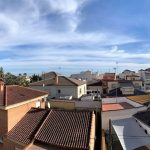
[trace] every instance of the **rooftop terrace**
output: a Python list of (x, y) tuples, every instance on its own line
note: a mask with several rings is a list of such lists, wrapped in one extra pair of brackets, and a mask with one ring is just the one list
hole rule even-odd
[(112, 111), (119, 110), (128, 109), (135, 108), (133, 106), (125, 102), (120, 102), (122, 103), (107, 103), (102, 105), (102, 111)]

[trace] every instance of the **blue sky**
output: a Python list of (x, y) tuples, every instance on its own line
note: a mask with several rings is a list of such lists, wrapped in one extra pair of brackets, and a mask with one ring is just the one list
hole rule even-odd
[(103, 72), (114, 71), (113, 69), (118, 61), (118, 70), (121, 71), (124, 69), (131, 69), (137, 71), (138, 69), (150, 67), (150, 8), (150, 0), (71, 0), (4, 0), (0, 0), (0, 64), (6, 71), (10, 71), (13, 73), (27, 72), (28, 74), (46, 72), (52, 70), (66, 74), (74, 73), (89, 69), (95, 71)]

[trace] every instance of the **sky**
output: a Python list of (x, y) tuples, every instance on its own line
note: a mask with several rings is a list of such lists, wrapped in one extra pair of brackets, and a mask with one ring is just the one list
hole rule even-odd
[(89, 70), (101, 73), (106, 72), (114, 72), (114, 68), (118, 65), (118, 73), (125, 69), (129, 69), (137, 71), (142, 68), (143, 69), (150, 67), (150, 0), (0, 0), (0, 66), (2, 66), (6, 72), (8, 71), (16, 74), (25, 72), (30, 74), (37, 73), (47, 72), (52, 70), (64, 74), (78, 73), (79, 71)]

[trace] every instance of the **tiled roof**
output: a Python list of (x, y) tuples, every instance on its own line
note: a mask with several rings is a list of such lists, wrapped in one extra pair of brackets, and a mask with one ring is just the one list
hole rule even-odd
[(128, 96), (127, 98), (131, 100), (139, 103), (142, 104), (149, 102), (150, 102), (150, 95), (141, 95), (139, 96)]
[[(38, 142), (43, 143), (62, 148), (88, 150), (89, 148), (89, 140), (90, 130), (91, 126), (92, 112), (88, 111), (79, 111), (59, 110), (55, 110), (51, 109), (51, 110), (38, 109), (32, 108), (23, 118), (8, 134), (8, 138), (26, 144), (30, 143), (33, 139), (33, 138)], [(42, 124), (40, 123), (43, 122)]]
[(86, 83), (85, 81), (75, 79), (71, 78), (66, 78), (71, 81), (75, 84), (78, 85), (82, 85)]
[(91, 112), (79, 112), (71, 111), (73, 112), (67, 111), (63, 111), (53, 110), (49, 115), (43, 126), (39, 131), (36, 137), (35, 137), (38, 141), (53, 145), (57, 145), (57, 146), (75, 149), (77, 148), (80, 149), (88, 149), (89, 143), (89, 134), (91, 115), (92, 115)]
[(79, 86), (85, 84), (85, 82), (80, 80), (75, 79), (66, 77), (64, 76), (58, 76), (58, 83), (57, 85), (54, 81), (54, 79), (47, 79), (36, 82), (30, 84), (30, 86), (43, 86), (43, 84), (47, 86), (53, 85), (64, 86), (73, 86), (71, 85)]
[(47, 111), (43, 109), (36, 109), (32, 108), (21, 120), (8, 134), (8, 138), (12, 139), (18, 142), (20, 142), (24, 144), (29, 144), (32, 140), (40, 125), (42, 124), (43, 120), (47, 114)]
[(87, 84), (87, 86), (102, 86), (102, 81), (100, 80), (91, 80), (93, 81), (89, 81)]
[(42, 74), (42, 78), (43, 80), (46, 79), (52, 78), (56, 76), (58, 76), (62, 75), (56, 72), (51, 71), (51, 72), (44, 73)]
[(4, 99), (0, 99), (0, 104), (3, 105), (8, 106), (14, 104), (15, 104), (29, 100), (39, 97), (47, 95), (47, 93), (42, 91), (36, 90), (29, 88), (23, 87), (16, 85), (9, 85), (8, 87), (7, 85), (4, 91), (5, 93), (5, 97)]

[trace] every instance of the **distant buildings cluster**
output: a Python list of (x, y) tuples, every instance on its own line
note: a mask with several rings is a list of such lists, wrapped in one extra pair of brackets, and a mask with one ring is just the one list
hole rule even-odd
[[(24, 87), (17, 85), (5, 85), (4, 81), (0, 79), (0, 150), (72, 150), (104, 150), (108, 149), (117, 150), (131, 150), (150, 149), (150, 107), (149, 82), (150, 77), (149, 76), (150, 69), (141, 70), (137, 73), (129, 70), (125, 70), (121, 73), (116, 75), (115, 73), (104, 73), (102, 76), (89, 71), (80, 73), (80, 79), (73, 75), (70, 78), (55, 72), (42, 73), (40, 81), (37, 81), (30, 83), (29, 87)], [(81, 74), (85, 74), (82, 77)]]

